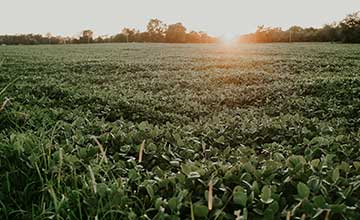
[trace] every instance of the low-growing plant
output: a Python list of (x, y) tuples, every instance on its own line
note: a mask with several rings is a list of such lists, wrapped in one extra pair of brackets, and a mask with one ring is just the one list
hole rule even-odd
[[(232, 49), (209, 45), (188, 45), (179, 47), (153, 44), (101, 45), (14, 47), (0, 47), (0, 89), (0, 219), (218, 219), (254, 220), (297, 219), (360, 219), (360, 155), (358, 150), (360, 146), (360, 104), (359, 62), (348, 57), (359, 56), (360, 47), (334, 44), (293, 44), (243, 45)], [(12, 80), (15, 74), (22, 80)]]

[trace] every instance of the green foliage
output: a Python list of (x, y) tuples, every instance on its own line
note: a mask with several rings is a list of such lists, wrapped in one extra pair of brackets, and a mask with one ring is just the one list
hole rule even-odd
[[(324, 219), (327, 214), (332, 219), (360, 219), (360, 151), (360, 92), (359, 65), (360, 48), (355, 45), (294, 44), (244, 45), (232, 48), (224, 48), (214, 45), (184, 45), (170, 46), (154, 44), (86, 45), (50, 47), (41, 46), (31, 47), (0, 47), (0, 92), (0, 105), (7, 98), (12, 99), (0, 114), (0, 219), (250, 219), (285, 219), (289, 212), (292, 219), (300, 219), (304, 213), (307, 218)], [(208, 209), (210, 180), (212, 184), (212, 210)], [(145, 141), (142, 162), (138, 161), (140, 146)], [(15, 76), (20, 78), (13, 83)]]
[(207, 216), (208, 214), (208, 207), (203, 205), (195, 205), (194, 208), (194, 213), (196, 217), (203, 218)]
[(310, 190), (307, 185), (301, 182), (300, 181), (297, 185), (297, 190), (298, 194), (301, 199), (305, 199), (309, 197), (310, 193)]
[(274, 201), (271, 197), (271, 190), (270, 186), (267, 186), (267, 185), (263, 187), (261, 191), (261, 196), (260, 194), (261, 202), (262, 202), (266, 204), (269, 204), (273, 202)]

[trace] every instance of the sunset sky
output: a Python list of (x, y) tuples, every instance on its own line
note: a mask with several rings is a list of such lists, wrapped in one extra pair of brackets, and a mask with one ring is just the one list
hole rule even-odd
[(311, 26), (318, 27), (341, 19), (348, 14), (360, 10), (360, 0), (255, 0), (183, 0), (179, 1), (169, 0), (105, 0), (101, 1), (89, 0), (64, 0), (60, 1), (50, 0), (1, 0), (0, 13), (0, 34), (33, 33), (39, 33), (43, 34), (50, 32), (55, 35), (64, 35), (73, 36), (79, 34), (82, 29), (93, 29), (96, 35), (111, 34), (118, 33), (123, 27), (132, 27), (144, 31), (149, 18), (157, 18), (169, 24), (181, 21), (189, 30), (205, 31), (212, 35), (219, 36), (226, 34), (241, 34), (255, 31), (257, 25), (274, 26), (285, 28), (295, 24), (307, 27)]

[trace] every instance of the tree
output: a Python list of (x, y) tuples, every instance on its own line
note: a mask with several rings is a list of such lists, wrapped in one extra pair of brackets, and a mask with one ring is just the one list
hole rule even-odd
[(199, 42), (204, 43), (214, 43), (218, 40), (216, 38), (209, 36), (206, 32), (200, 31), (199, 33), (201, 37), (201, 41)]
[(134, 29), (126, 28), (125, 27), (122, 31), (122, 35), (123, 33), (126, 37), (126, 42), (136, 42), (136, 37), (139, 33), (140, 32)]
[(269, 28), (267, 28), (263, 25), (259, 25), (261, 26), (258, 26), (256, 32), (255, 31), (255, 36), (256, 42), (271, 42), (268, 35), (269, 35), (268, 32)]
[(83, 31), (82, 32), (82, 36), (80, 38), (80, 42), (83, 43), (88, 43), (92, 42), (93, 38), (93, 31), (89, 30), (85, 30)]
[(140, 32), (140, 37), (141, 41), (138, 42), (150, 42), (151, 38), (150, 40), (150, 36), (149, 32), (142, 32), (141, 34)]
[(48, 39), (48, 43), (51, 44), (51, 39), (52, 35), (49, 31), (47, 34), (46, 32), (46, 36)]
[(340, 29), (342, 41), (348, 43), (360, 43), (360, 11), (349, 15), (344, 19), (340, 22)]
[(294, 42), (301, 41), (300, 39), (302, 34), (301, 33), (303, 32), (303, 28), (299, 26), (293, 26), (289, 28), (287, 32), (288, 34), (288, 41), (290, 42)]
[(127, 42), (127, 38), (128, 40), (127, 36), (121, 33), (120, 34), (116, 34), (116, 35), (111, 37), (110, 42), (117, 42), (115, 43), (123, 42)]
[(332, 42), (341, 40), (339, 38), (338, 30), (337, 25), (338, 24), (326, 24), (328, 25), (324, 25), (324, 27), (318, 30), (317, 37), (319, 41), (324, 42)]
[(104, 43), (105, 42), (103, 38), (104, 37), (99, 36), (93, 41), (96, 43)]
[(113, 36), (97, 36), (95, 40), (93, 31), (88, 29), (82, 31), (80, 35), (75, 35), (71, 37), (53, 36), (49, 33), (44, 35), (36, 34), (5, 35), (0, 35), (0, 45), (3, 44), (15, 45), (20, 44), (28, 45), (45, 44), (67, 44), (90, 43), (99, 43), (122, 42), (163, 42), (186, 43), (209, 43), (216, 42), (217, 39), (210, 36), (203, 32), (198, 32), (192, 31), (187, 34), (185, 26), (181, 23), (172, 24), (169, 27), (161, 21), (157, 19), (151, 19), (147, 25), (147, 31), (141, 32), (132, 28), (124, 28), (120, 33)]
[(183, 25), (182, 23), (177, 23), (175, 24), (169, 25), (167, 30), (166, 33), (166, 42), (175, 43), (184, 43), (186, 38), (186, 29)]
[(192, 31), (191, 32), (186, 34), (185, 41), (188, 43), (200, 43), (201, 41), (201, 36), (198, 32)]
[(147, 30), (149, 34), (150, 40), (152, 42), (163, 42), (164, 40), (164, 36), (166, 29), (166, 25), (161, 21), (157, 19), (152, 19), (148, 22), (147, 26)]

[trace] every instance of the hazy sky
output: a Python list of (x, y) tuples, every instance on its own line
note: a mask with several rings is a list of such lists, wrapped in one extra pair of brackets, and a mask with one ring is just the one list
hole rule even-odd
[(66, 35), (73, 36), (88, 28), (93, 29), (96, 35), (117, 33), (124, 27), (133, 27), (144, 31), (149, 18), (157, 18), (168, 24), (180, 21), (190, 30), (202, 30), (217, 36), (225, 34), (239, 34), (253, 32), (257, 25), (263, 24), (267, 26), (274, 26), (287, 28), (293, 24), (318, 27), (324, 24), (339, 20), (350, 13), (360, 10), (360, 0), (230, 0), (125, 0), (27, 0), (0, 0), (0, 34), (31, 33), (39, 33), (43, 34), (50, 32), (55, 35)]

